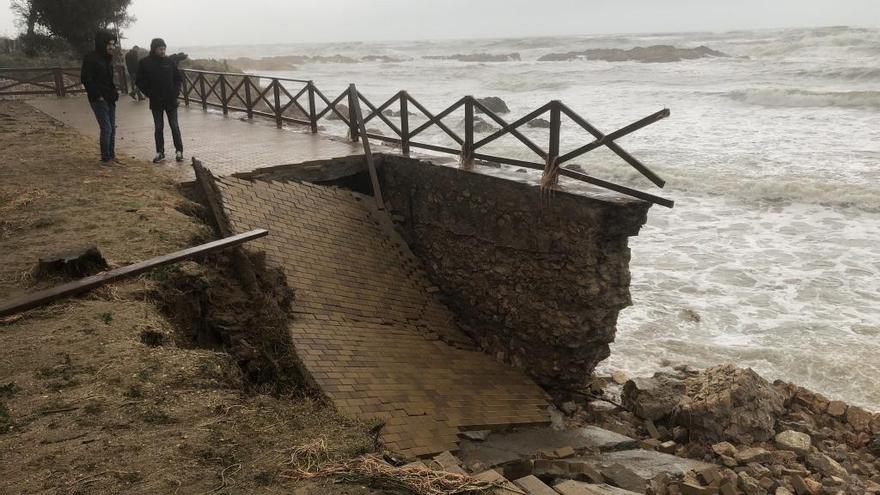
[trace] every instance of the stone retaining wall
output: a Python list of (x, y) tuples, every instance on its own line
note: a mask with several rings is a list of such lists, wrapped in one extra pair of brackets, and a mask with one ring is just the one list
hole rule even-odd
[(422, 259), (429, 273), (466, 329), (487, 352), (528, 371), (539, 383), (552, 388), (581, 385), (598, 363), (609, 356), (609, 345), (614, 339), (619, 311), (631, 304), (628, 237), (636, 235), (646, 220), (648, 203), (626, 200), (603, 201), (585, 196), (556, 192), (543, 206), (538, 186), (403, 157), (387, 155), (382, 157), (383, 192), (394, 219), (415, 254)]

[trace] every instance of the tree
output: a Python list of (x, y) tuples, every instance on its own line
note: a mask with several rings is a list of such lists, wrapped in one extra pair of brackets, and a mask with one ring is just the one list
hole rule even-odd
[(37, 26), (44, 28), (51, 36), (65, 40), (74, 48), (83, 53), (93, 50), (94, 33), (100, 29), (106, 29), (111, 26), (118, 28), (126, 27), (135, 20), (126, 12), (132, 0), (13, 0), (13, 10), (19, 16), (21, 24), (26, 24), (30, 33)]
[(35, 31), (38, 20), (38, 12), (32, 0), (12, 0), (11, 5), (11, 10), (16, 17), (18, 17), (17, 25), (26, 27), (25, 38), (31, 38), (35, 35)]

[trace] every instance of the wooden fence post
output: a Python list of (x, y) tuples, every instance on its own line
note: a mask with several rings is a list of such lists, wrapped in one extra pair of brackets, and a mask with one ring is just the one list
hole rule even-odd
[(56, 96), (60, 97), (64, 97), (65, 93), (63, 73), (61, 68), (53, 68), (52, 71), (54, 76)]
[(355, 105), (359, 103), (356, 88), (354, 84), (350, 84), (348, 90), (349, 124), (349, 128), (350, 137), (353, 142), (357, 142), (359, 139), (358, 123), (356, 122), (357, 117), (355, 113)]
[(189, 95), (190, 89), (189, 83), (189, 79), (186, 74), (186, 72), (183, 72), (182, 76), (182, 89), (185, 107), (189, 107), (190, 102)]
[(467, 169), (472, 168), (474, 159), (474, 100), (473, 96), (467, 96), (465, 102), (465, 141), (462, 147), (461, 160), (461, 166)]
[(549, 149), (547, 157), (547, 161), (544, 172), (544, 182), (548, 185), (556, 184), (558, 180), (558, 174), (556, 173), (557, 163), (560, 153), (561, 115), (561, 101), (555, 100), (551, 102), (550, 134)]
[(253, 119), (253, 105), (251, 91), (251, 81), (249, 76), (244, 76), (245, 81), (244, 83), (246, 99), (246, 103), (247, 117), (249, 120)]
[(227, 92), (225, 75), (221, 74), (219, 77), (220, 93), (223, 115), (226, 116), (228, 115), (228, 109)]
[(316, 110), (315, 89), (314, 82), (309, 80), (308, 85), (309, 115), (311, 131), (313, 134), (318, 132), (317, 114)]
[(405, 91), (400, 91), (399, 96), (401, 127), (401, 152), (408, 157), (410, 154), (409, 131), (408, 93)]
[(280, 81), (277, 79), (273, 79), (274, 101), (274, 110), (276, 122), (276, 127), (280, 129), (283, 127), (283, 123), (281, 110), (280, 95)]
[(207, 96), (205, 90), (205, 74), (201, 72), (199, 76), (200, 94), (203, 110), (206, 111), (207, 109)]

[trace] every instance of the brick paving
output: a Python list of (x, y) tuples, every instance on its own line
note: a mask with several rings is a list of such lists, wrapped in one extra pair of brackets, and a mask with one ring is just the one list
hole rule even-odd
[(456, 327), (451, 312), (437, 300), (417, 261), (386, 222), (384, 213), (375, 212), (372, 200), (344, 190), (303, 183), (252, 182), (226, 177), (215, 180), (231, 231), (268, 228), (271, 235), (248, 246), (266, 252), (268, 263), (282, 267), (295, 294), (295, 318), (290, 329), (296, 350), (310, 379), (345, 413), (362, 419), (381, 418), (387, 423), (380, 437), (385, 446), (404, 454), (417, 456), (457, 449), (457, 435), (460, 431), (548, 423), (547, 402), (544, 392), (521, 372), (503, 365), (475, 349), (471, 340)]
[[(166, 155), (171, 159), (162, 165), (179, 171), (181, 181), (193, 180), (194, 176), (189, 163), (189, 157), (198, 158), (217, 175), (224, 175), (250, 171), (263, 167), (296, 164), (307, 161), (362, 154), (361, 147), (345, 141), (301, 132), (300, 128), (278, 130), (272, 121), (260, 118), (249, 121), (241, 114), (232, 113), (227, 117), (216, 111), (204, 112), (200, 106), (180, 106), (179, 119), (187, 159), (182, 165), (173, 161), (174, 146), (166, 123), (165, 138)], [(137, 102), (122, 94), (117, 106), (117, 151), (119, 155), (130, 155), (142, 159), (151, 160), (155, 153), (153, 122), (147, 101)], [(91, 109), (85, 97), (41, 98), (27, 101), (30, 105), (84, 134), (96, 138), (95, 152), (97, 161), (99, 155), (97, 142), (98, 127)]]

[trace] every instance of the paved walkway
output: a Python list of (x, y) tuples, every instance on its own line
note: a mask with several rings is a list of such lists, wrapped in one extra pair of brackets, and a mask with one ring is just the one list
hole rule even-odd
[(387, 447), (408, 455), (423, 455), (457, 449), (457, 435), (461, 431), (548, 423), (548, 403), (542, 390), (523, 374), (474, 349), (473, 342), (456, 327), (453, 314), (437, 300), (416, 259), (387, 222), (386, 216), (375, 211), (371, 200), (340, 189), (302, 183), (250, 182), (228, 177), (215, 179), (231, 232), (267, 227), (271, 235), (248, 246), (266, 252), (269, 264), (282, 267), (295, 294), (295, 320), (290, 329), (297, 354), (311, 380), (344, 412), (363, 419), (379, 417), (387, 421), (380, 438)]
[[(173, 159), (173, 145), (170, 133), (166, 126), (165, 138), (167, 155), (172, 158), (163, 166), (175, 168), (180, 171), (182, 181), (194, 179), (189, 157), (196, 157), (218, 175), (227, 175), (271, 166), (295, 164), (307, 161), (362, 154), (362, 148), (351, 143), (289, 129), (277, 129), (273, 122), (260, 118), (249, 121), (240, 114), (231, 114), (227, 117), (217, 112), (204, 112), (200, 106), (180, 106), (179, 117), (187, 160), (182, 164), (176, 164)], [(151, 160), (155, 153), (153, 122), (147, 101), (136, 102), (123, 94), (117, 106), (117, 151), (143, 159)], [(98, 137), (98, 125), (85, 97), (41, 98), (27, 102), (47, 114), (89, 136)], [(100, 154), (96, 143), (96, 157)]]

